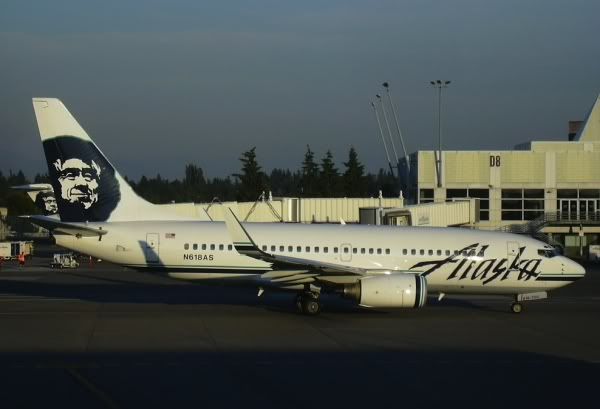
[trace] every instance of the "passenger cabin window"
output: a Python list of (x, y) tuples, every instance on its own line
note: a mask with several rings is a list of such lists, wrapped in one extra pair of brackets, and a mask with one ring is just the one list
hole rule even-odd
[(369, 254), (373, 254), (374, 253), (374, 249), (373, 248), (369, 248)]
[(263, 251), (267, 251), (267, 246), (265, 245), (263, 245), (262, 248)]
[(419, 254), (422, 255), (426, 254), (425, 253), (424, 249), (420, 249), (420, 250)]
[[(230, 252), (233, 248), (233, 244), (232, 246), (231, 244), (227, 246), (227, 247)], [(265, 249), (266, 251), (266, 247), (265, 245)]]
[(446, 256), (450, 256), (451, 252), (450, 250), (446, 250), (445, 253)]
[(193, 250), (198, 250), (198, 244), (194, 243), (192, 247), (193, 247)]
[(284, 246), (280, 245), (282, 246), (279, 246), (279, 250), (280, 252), (284, 252)]
[(382, 254), (382, 249), (381, 248), (377, 248), (377, 254)]
[(411, 249), (411, 255), (416, 255), (416, 249)]
[(211, 244), (210, 246), (210, 250), (215, 250), (215, 244)]
[(337, 255), (338, 251), (338, 247), (334, 247), (334, 253), (336, 253)]
[(365, 254), (366, 253), (366, 249), (365, 248), (361, 248), (361, 254)]
[(184, 250), (189, 250), (189, 245), (190, 244), (186, 243), (184, 245)]
[(328, 247), (324, 247), (323, 250), (324, 253), (328, 253)]
[(408, 250), (407, 249), (403, 249), (402, 252), (403, 255), (407, 255), (408, 254)]
[(437, 250), (437, 255), (440, 256), (442, 255), (442, 250)]
[(314, 252), (317, 253), (319, 253), (319, 247), (318, 246), (314, 248)]
[(310, 251), (310, 246), (306, 246), (305, 249), (305, 250), (308, 254)]
[(202, 244), (201, 248), (202, 246), (202, 250), (206, 250), (207, 246), (206, 248), (206, 244)]
[(353, 248), (352, 250), (353, 254), (357, 254), (358, 250), (358, 248)]
[(219, 245), (219, 250), (222, 251), (224, 250), (224, 245), (222, 244)]
[(432, 256), (434, 252), (432, 251), (434, 250), (430, 249), (429, 248), (428, 255)]
[(344, 253), (349, 253), (349, 248), (348, 247), (344, 247), (343, 250)]
[(293, 252), (293, 246), (288, 246), (288, 252)]
[(301, 252), (301, 246), (297, 246), (296, 249), (297, 252)]
[(385, 251), (385, 253), (389, 255), (390, 254), (390, 250), (388, 247)]
[(271, 245), (271, 252), (274, 252), (276, 250), (276, 246), (275, 245)]

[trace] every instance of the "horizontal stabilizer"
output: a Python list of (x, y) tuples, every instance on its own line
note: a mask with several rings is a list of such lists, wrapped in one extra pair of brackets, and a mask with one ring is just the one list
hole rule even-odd
[(108, 231), (100, 227), (96, 228), (78, 224), (63, 222), (55, 218), (46, 216), (20, 216), (23, 218), (39, 226), (56, 233), (60, 233), (72, 235), (80, 237), (100, 237), (106, 234)]
[(29, 192), (51, 191), (53, 191), (53, 188), (51, 184), (44, 183), (40, 183), (38, 184), (31, 184), (15, 186), (12, 186), (11, 189)]

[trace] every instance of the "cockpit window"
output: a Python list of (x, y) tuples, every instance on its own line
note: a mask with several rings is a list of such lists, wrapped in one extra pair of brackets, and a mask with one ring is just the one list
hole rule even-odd
[(538, 249), (538, 255), (540, 255), (547, 258), (551, 258), (557, 256), (558, 254), (558, 252), (554, 249)]

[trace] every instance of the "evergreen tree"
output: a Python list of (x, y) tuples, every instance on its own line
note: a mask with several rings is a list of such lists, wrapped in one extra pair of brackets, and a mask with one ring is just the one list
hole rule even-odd
[(332, 154), (329, 149), (322, 160), (321, 164), (321, 168), (319, 176), (319, 187), (320, 193), (322, 197), (336, 197), (339, 193), (339, 173), (334, 163)]
[(186, 201), (201, 202), (204, 195), (205, 197), (206, 189), (206, 181), (204, 177), (202, 169), (192, 164), (188, 164), (185, 168), (185, 177), (183, 183), (182, 199)]
[(302, 165), (301, 192), (304, 197), (313, 197), (317, 196), (318, 192), (318, 185), (319, 169), (317, 165), (314, 160), (314, 154), (311, 150), (308, 144), (307, 149)]
[(299, 187), (301, 184), (301, 173), (298, 171), (292, 173), (289, 169), (280, 169), (274, 168), (271, 173), (269, 178), (271, 190), (274, 196), (299, 196)]
[(38, 184), (39, 183), (51, 183), (50, 179), (48, 175), (49, 174), (39, 174), (39, 173), (35, 175), (34, 179), (34, 183)]
[(255, 147), (243, 153), (240, 159), (242, 163), (242, 174), (234, 174), (234, 176), (240, 180), (240, 185), (238, 191), (238, 200), (252, 201), (257, 199), (262, 192), (266, 189), (266, 176), (259, 165), (256, 159)]
[(354, 147), (350, 147), (348, 162), (344, 162), (346, 169), (342, 176), (345, 196), (350, 197), (363, 197), (367, 196), (367, 181), (364, 175), (364, 167), (358, 159), (358, 155)]

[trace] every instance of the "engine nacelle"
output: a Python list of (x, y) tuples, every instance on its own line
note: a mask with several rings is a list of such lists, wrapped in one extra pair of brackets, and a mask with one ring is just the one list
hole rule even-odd
[(388, 275), (375, 275), (366, 277), (361, 279), (356, 283), (344, 287), (344, 296), (356, 300), (359, 305), (367, 307), (392, 308), (418, 308), (425, 305), (427, 296), (427, 283), (425, 277), (416, 274), (408, 273), (397, 273)]

